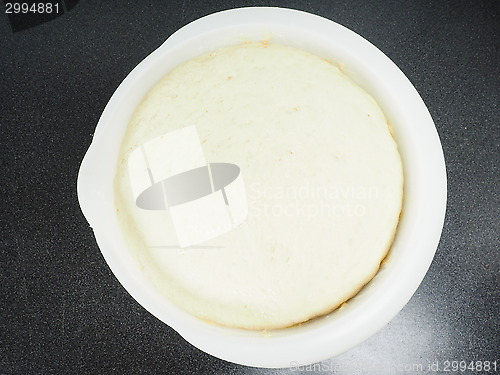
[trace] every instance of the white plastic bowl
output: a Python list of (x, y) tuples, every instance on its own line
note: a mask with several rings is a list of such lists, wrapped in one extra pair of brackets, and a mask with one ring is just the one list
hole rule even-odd
[[(78, 177), (78, 197), (83, 212), (94, 231), (97, 242), (105, 259), (115, 275), (129, 293), (147, 310), (181, 334), (186, 340), (201, 350), (225, 360), (241, 364), (262, 367), (288, 367), (319, 362), (340, 354), (367, 339), (392, 319), (404, 306), (420, 284), (434, 256), (443, 226), (446, 202), (446, 176), (444, 158), (436, 129), (426, 107), (411, 83), (390, 59), (359, 35), (329, 20), (303, 12), (289, 9), (256, 7), (230, 10), (206, 16), (187, 25), (168, 38), (164, 44), (146, 58), (127, 76), (109, 101), (98, 123), (92, 143), (83, 160)], [(340, 63), (347, 74), (377, 99), (392, 126), (404, 164), (405, 184), (403, 210), (396, 237), (389, 254), (375, 278), (352, 299), (335, 312), (295, 327), (265, 333), (224, 327), (199, 320), (163, 297), (140, 271), (130, 256), (117, 221), (114, 205), (113, 184), (121, 142), (132, 113), (150, 88), (162, 77), (180, 63), (223, 46), (245, 41), (269, 39), (273, 42), (294, 46)]]

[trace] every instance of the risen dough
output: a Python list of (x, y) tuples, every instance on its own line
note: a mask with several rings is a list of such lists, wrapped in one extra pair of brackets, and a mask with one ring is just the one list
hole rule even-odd
[[(182, 64), (169, 73), (149, 92), (133, 115), (123, 141), (115, 182), (115, 201), (121, 226), (130, 250), (149, 279), (166, 297), (194, 315), (220, 324), (251, 329), (270, 329), (290, 326), (329, 312), (354, 295), (375, 275), (392, 242), (401, 209), (403, 189), (403, 177), (401, 159), (383, 113), (373, 98), (343, 74), (338, 67), (319, 57), (301, 50), (270, 43), (247, 43), (220, 49)], [(192, 248), (179, 249), (172, 225), (157, 225), (169, 219), (169, 211), (149, 211), (136, 208), (130, 189), (127, 161), (131, 151), (146, 141), (174, 130), (195, 125), (207, 162), (229, 162), (240, 166), (247, 192), (248, 216), (244, 224), (223, 235)]]

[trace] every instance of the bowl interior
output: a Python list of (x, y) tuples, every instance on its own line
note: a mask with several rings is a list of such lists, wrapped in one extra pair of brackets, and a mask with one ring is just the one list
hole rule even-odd
[[(321, 361), (341, 353), (366, 339), (388, 322), (407, 302), (422, 280), (434, 255), (443, 224), (446, 196), (445, 169), (441, 146), (432, 120), (423, 102), (407, 78), (384, 54), (358, 35), (331, 21), (303, 12), (277, 8), (243, 8), (214, 14), (191, 23), (174, 34), (130, 73), (113, 95), (101, 117), (92, 143), (81, 166), (78, 182), (78, 194), (82, 210), (93, 228), (99, 246), (108, 264), (120, 282), (139, 303), (154, 315), (177, 331), (189, 342), (208, 353), (223, 359), (242, 364), (265, 367), (284, 367)], [(345, 73), (372, 95), (379, 103), (393, 129), (393, 135), (398, 144), (403, 163), (405, 180), (403, 209), (395, 240), (389, 254), (375, 278), (354, 297), (334, 312), (299, 326), (266, 332), (250, 331), (217, 326), (197, 319), (180, 309), (157, 292), (142, 273), (128, 252), (115, 215), (113, 192), (113, 183), (120, 146), (131, 115), (144, 96), (155, 83), (178, 64), (222, 46), (240, 43), (248, 40), (266, 40), (300, 48), (338, 63)]]

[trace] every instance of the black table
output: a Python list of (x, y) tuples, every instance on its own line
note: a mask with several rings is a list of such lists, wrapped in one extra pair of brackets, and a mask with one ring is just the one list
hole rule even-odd
[[(0, 15), (0, 97), (1, 155), (0, 185), (2, 196), (0, 268), (0, 374), (241, 374), (245, 373), (274, 374), (319, 372), (345, 374), (395, 374), (432, 373), (438, 363), (442, 373), (447, 360), (453, 373), (452, 361), (496, 361), (500, 370), (499, 341), (499, 250), (500, 60), (500, 1), (306, 1), (155, 1), (66, 1), (59, 4), (65, 13), (48, 22), (38, 19), (21, 20)], [(316, 367), (278, 370), (251, 368), (224, 362), (196, 349), (140, 306), (123, 288), (110, 271), (78, 206), (76, 187), (78, 169), (100, 115), (111, 95), (130, 70), (178, 28), (204, 15), (227, 8), (268, 4), (300, 9), (329, 18), (362, 35), (389, 56), (411, 80), (429, 108), (442, 141), (448, 172), (448, 207), (442, 238), (430, 270), (410, 302), (384, 329), (359, 346)]]

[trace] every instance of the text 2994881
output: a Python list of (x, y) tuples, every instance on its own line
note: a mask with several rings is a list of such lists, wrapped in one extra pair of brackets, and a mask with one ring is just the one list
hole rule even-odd
[(49, 13), (59, 13), (61, 9), (58, 2), (51, 3), (53, 2), (5, 2), (5, 14), (23, 14), (36, 13), (40, 14)]

